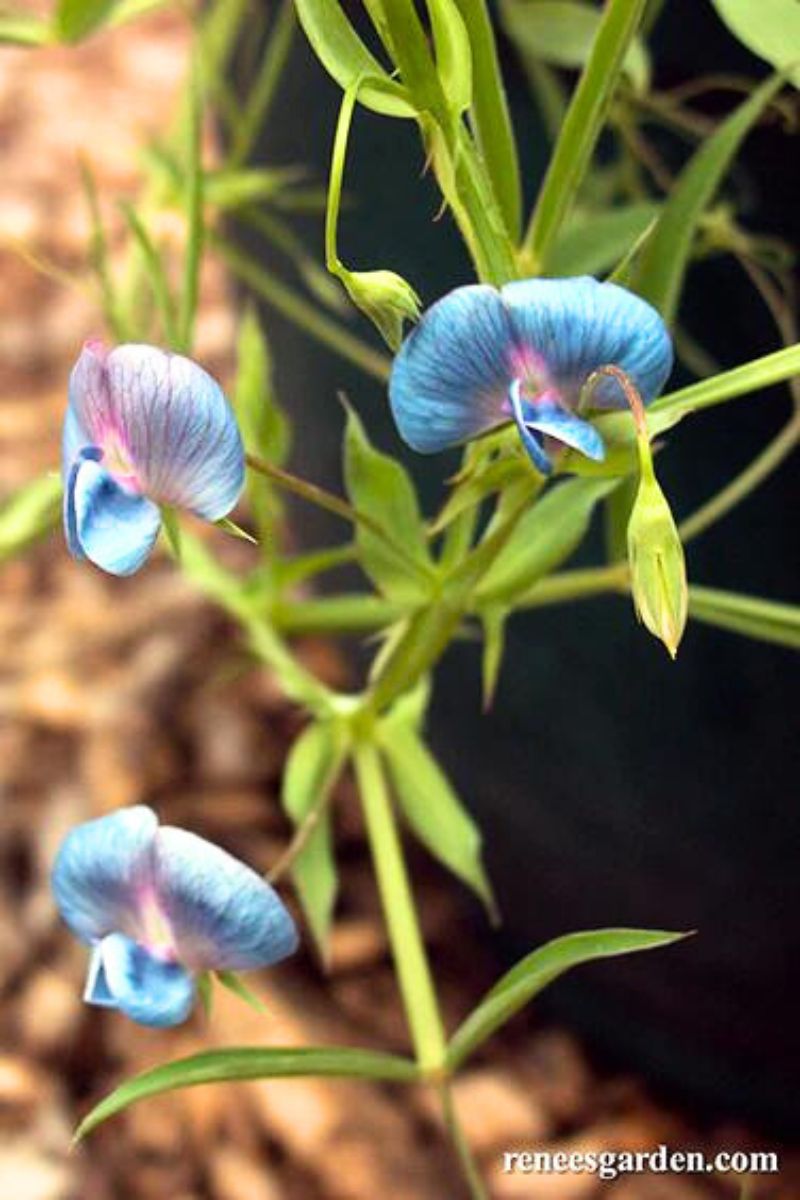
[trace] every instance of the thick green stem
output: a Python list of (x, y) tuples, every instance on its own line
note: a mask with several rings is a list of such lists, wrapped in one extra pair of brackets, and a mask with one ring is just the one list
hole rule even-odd
[(398, 978), (418, 1064), (423, 1072), (435, 1074), (443, 1068), (446, 1055), (445, 1034), (405, 863), (399, 834), (379, 754), (374, 745), (363, 742), (356, 747), (354, 758), (357, 780), (386, 923)]

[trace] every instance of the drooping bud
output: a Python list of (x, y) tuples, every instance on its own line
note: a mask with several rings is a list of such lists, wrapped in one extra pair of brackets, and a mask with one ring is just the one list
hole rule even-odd
[(632, 593), (637, 616), (652, 634), (661, 640), (674, 660), (685, 628), (688, 608), (688, 591), (684, 553), (679, 534), (667, 500), (655, 476), (651, 461), (649, 470), (643, 470), (627, 530), (628, 551)]
[(396, 352), (399, 348), (403, 338), (403, 324), (405, 320), (416, 321), (420, 313), (420, 300), (413, 288), (403, 277), (393, 271), (383, 270), (352, 272), (342, 268), (338, 273), (354, 304), (373, 322), (392, 351)]

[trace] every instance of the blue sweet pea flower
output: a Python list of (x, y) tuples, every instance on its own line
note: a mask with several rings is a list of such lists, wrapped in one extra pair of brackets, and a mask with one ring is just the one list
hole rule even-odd
[[(389, 387), (391, 408), (401, 436), (415, 451), (433, 453), (476, 437), (509, 420), (514, 420), (529, 458), (544, 475), (552, 471), (551, 451), (561, 445), (572, 447), (593, 460), (603, 460), (605, 448), (597, 428), (578, 414), (583, 389), (590, 375), (601, 366), (615, 365), (629, 376), (646, 404), (658, 395), (670, 373), (673, 359), (671, 340), (661, 317), (648, 303), (620, 286), (586, 277), (563, 279), (535, 279), (511, 283), (499, 289), (481, 284), (455, 289), (432, 306), (404, 342), (394, 362)], [(618, 384), (611, 378), (597, 380), (589, 400), (594, 408), (623, 407), (626, 401)]]
[(64, 524), (69, 548), (75, 558), (86, 558), (113, 575), (128, 575), (138, 570), (150, 554), (161, 525), (160, 504), (187, 509), (212, 522), (226, 516), (236, 504), (244, 484), (244, 452), (235, 417), (220, 387), (201, 367), (184, 357), (145, 345), (129, 344), (110, 349), (92, 340), (85, 345), (70, 377), (68, 406), (63, 433)]
[(62, 916), (76, 936), (92, 948), (84, 999), (91, 1004), (118, 1009), (140, 1024), (161, 1027), (177, 1025), (187, 1019), (196, 999), (196, 974), (209, 970), (247, 970), (274, 964), (294, 952), (299, 941), (294, 921), (273, 888), (251, 869), (215, 845), (185, 830), (159, 825), (155, 812), (145, 806), (134, 806), (82, 824), (69, 833), (57, 854), (52, 877), (54, 894)]

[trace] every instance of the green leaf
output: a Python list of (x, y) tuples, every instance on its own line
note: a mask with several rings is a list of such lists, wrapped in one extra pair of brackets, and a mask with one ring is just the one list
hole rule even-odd
[(770, 601), (755, 597), (701, 587), (693, 586), (689, 588), (689, 612), (690, 618), (758, 640), (770, 642), (800, 650), (800, 606)]
[[(589, 58), (602, 18), (602, 12), (596, 7), (573, 0), (502, 0), (501, 15), (506, 30), (522, 55), (560, 67), (571, 68), (582, 68)], [(650, 61), (645, 45), (639, 38), (632, 38), (623, 57), (623, 70), (636, 90), (642, 92), (648, 90), (650, 79)]]
[(590, 54), (569, 105), (525, 239), (524, 250), (534, 269), (540, 270), (546, 262), (551, 247), (575, 199), (588, 169), (619, 79), (624, 69), (628, 48), (636, 34), (644, 10), (645, 0), (608, 0)]
[(580, 544), (588, 528), (595, 505), (617, 485), (617, 480), (575, 478), (549, 489), (520, 520), (511, 538), (477, 588), (476, 604), (480, 609), (488, 602), (495, 603), (499, 601), (509, 604), (533, 584), (563, 562)]
[(313, 49), (328, 72), (344, 90), (363, 79), (358, 95), (359, 102), (371, 110), (389, 116), (407, 118), (416, 116), (416, 112), (404, 87), (392, 79), (362, 41), (349, 22), (337, 0), (296, 0), (296, 8), (300, 22)]
[(74, 43), (84, 39), (96, 31), (107, 22), (118, 0), (59, 0), (55, 13), (54, 26), (56, 36), (59, 41)]
[(342, 769), (346, 748), (341, 726), (330, 720), (309, 725), (293, 743), (284, 772), (282, 791), (282, 805), (299, 830), (307, 823), (308, 837), (292, 868), (293, 878), (302, 907), (323, 962), (327, 963), (329, 955), (329, 936), (338, 889), (338, 878), (333, 847), (332, 823), (329, 808), (330, 795)]
[(141, 1100), (178, 1089), (210, 1083), (273, 1078), (311, 1077), (356, 1078), (408, 1083), (416, 1081), (418, 1075), (416, 1065), (409, 1060), (393, 1055), (346, 1047), (253, 1047), (226, 1048), (204, 1052), (168, 1063), (143, 1073), (124, 1083), (91, 1110), (78, 1127), (75, 1137), (78, 1141), (105, 1121)]
[[(234, 407), (246, 449), (272, 464), (281, 467), (288, 457), (291, 441), (291, 426), (276, 397), (270, 349), (254, 307), (248, 307), (241, 321), (237, 342), (237, 373), (234, 391)], [(260, 472), (250, 471), (247, 476), (247, 493), (261, 541), (268, 551), (272, 542), (275, 523), (281, 512), (281, 504), (270, 481)]]
[(205, 173), (205, 198), (210, 205), (225, 211), (236, 210), (246, 206), (260, 204), (270, 200), (305, 177), (306, 169), (291, 166), (268, 168), (228, 168)]
[(415, 492), (407, 473), (397, 461), (375, 449), (369, 441), (361, 421), (353, 409), (348, 406), (344, 450), (344, 476), (349, 497), (355, 509), (369, 515), (389, 536), (388, 540), (361, 522), (356, 527), (356, 540), (363, 568), (387, 597), (401, 601), (423, 599), (430, 593), (425, 579), (433, 572), (424, 532), (424, 527)]
[(511, 446), (511, 451), (483, 461), (474, 469), (466, 469), (457, 480), (445, 504), (430, 528), (432, 533), (440, 533), (459, 515), (474, 508), (489, 497), (522, 480), (530, 477), (530, 468), (515, 444)]
[(794, 68), (791, 77), (796, 86), (800, 86), (800, 70), (797, 66), (800, 55), (800, 3), (796, 0), (712, 0), (718, 15), (733, 35), (753, 53), (779, 70)]
[(558, 277), (585, 274), (599, 275), (616, 266), (658, 215), (660, 208), (656, 203), (640, 202), (602, 212), (577, 212), (563, 230), (548, 256), (548, 271)]
[(502, 977), (467, 1018), (451, 1039), (446, 1062), (450, 1070), (456, 1069), (484, 1042), (546, 987), (575, 966), (592, 961), (665, 946), (680, 940), (687, 935), (682, 933), (628, 929), (600, 929), (562, 936), (533, 951)]
[(472, 57), (469, 37), (466, 26), (455, 0), (427, 0), (434, 42), (437, 69), (447, 103), (455, 116), (459, 116), (472, 104), (473, 88)]
[(480, 830), (461, 802), (436, 760), (412, 726), (391, 717), (381, 728), (381, 744), (400, 807), (412, 830), (433, 856), (465, 883), (480, 897), (490, 913), (495, 913), (495, 902), (482, 859)]
[(743, 140), (783, 82), (782, 76), (770, 78), (761, 86), (724, 121), (712, 136), (704, 141), (681, 173), (664, 204), (660, 218), (639, 257), (632, 284), (633, 289), (659, 309), (669, 325), (675, 317), (698, 223), (714, 197)]
[(269, 1011), (266, 1005), (244, 982), (236, 972), (225, 970), (214, 972), (219, 983), (260, 1015), (265, 1015)]
[(508, 611), (505, 607), (498, 605), (487, 605), (480, 613), (483, 629), (484, 647), (482, 661), (482, 681), (484, 710), (488, 711), (493, 702), (505, 649), (505, 633)]
[(21, 13), (17, 14), (0, 14), (0, 44), (8, 44), (33, 47), (46, 45), (52, 40), (53, 32), (49, 23), (29, 14)]
[(57, 524), (61, 509), (62, 483), (60, 477), (54, 474), (46, 474), (25, 485), (6, 499), (0, 508), (0, 562), (4, 562), (48, 534)]

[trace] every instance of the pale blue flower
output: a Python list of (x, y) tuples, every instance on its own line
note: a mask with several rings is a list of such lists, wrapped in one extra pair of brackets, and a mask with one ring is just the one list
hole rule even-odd
[(196, 999), (196, 975), (209, 970), (245, 970), (272, 965), (294, 952), (299, 941), (294, 921), (273, 888), (246, 865), (218, 847), (189, 832), (159, 824), (155, 813), (147, 806), (136, 806), (84, 823), (71, 831), (61, 846), (52, 873), (53, 890), (61, 914), (76, 936), (92, 948), (84, 999), (91, 1004), (118, 1009), (145, 1026), (173, 1026), (187, 1019)]
[(98, 341), (87, 342), (72, 372), (63, 435), (64, 522), (69, 549), (76, 558), (86, 558), (114, 575), (128, 575), (138, 570), (150, 554), (161, 525), (160, 504), (187, 509), (212, 522), (228, 515), (241, 494), (244, 480), (244, 455), (240, 434), (232, 411), (219, 385), (201, 367), (185, 357), (145, 345), (127, 344), (110, 350)]

